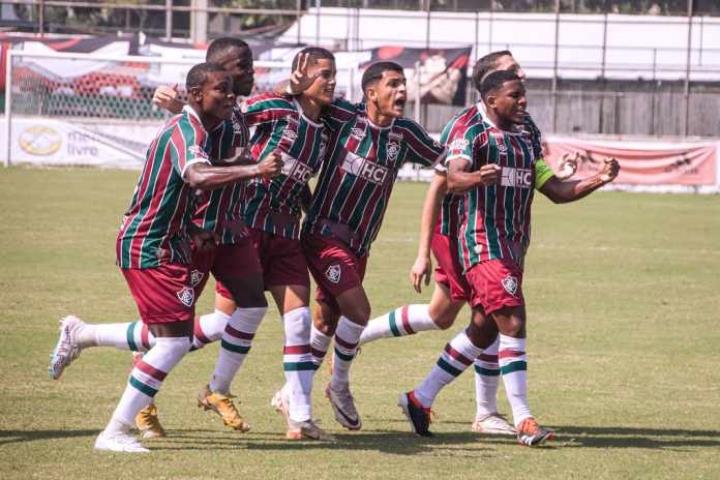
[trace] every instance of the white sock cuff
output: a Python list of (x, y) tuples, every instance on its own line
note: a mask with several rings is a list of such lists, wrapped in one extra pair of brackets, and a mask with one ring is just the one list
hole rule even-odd
[(525, 352), (526, 344), (526, 338), (517, 338), (499, 334), (499, 349), (501, 350), (510, 349)]
[(156, 337), (155, 342), (155, 346), (144, 355), (143, 361), (162, 371), (166, 372), (179, 362), (182, 358), (189, 350), (191, 343), (189, 337)]
[(350, 344), (357, 344), (362, 333), (366, 326), (352, 322), (349, 318), (341, 316), (336, 329), (335, 336)]
[(488, 355), (496, 355), (498, 354), (500, 339), (500, 335), (498, 335), (494, 342), (484, 349), (483, 352), (484, 353)]
[(453, 338), (450, 343), (451, 347), (460, 353), (468, 358), (471, 362), (475, 360), (484, 350), (474, 345), (471, 341), (464, 330)]
[(285, 345), (306, 345), (310, 344), (311, 326), (310, 310), (306, 307), (302, 307), (288, 312), (283, 317), (283, 324), (285, 335)]
[(329, 343), (332, 338), (332, 336), (331, 335), (327, 335), (323, 332), (315, 327), (314, 323), (312, 326), (311, 324), (311, 338), (316, 339), (325, 343)]
[(235, 328), (246, 333), (255, 333), (267, 310), (267, 307), (257, 307), (253, 308), (237, 308), (233, 313), (228, 322), (230, 324)]

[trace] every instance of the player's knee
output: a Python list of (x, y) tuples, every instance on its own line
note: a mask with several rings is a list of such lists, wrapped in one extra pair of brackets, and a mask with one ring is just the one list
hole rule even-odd
[(456, 315), (444, 312), (436, 316), (431, 317), (436, 326), (441, 330), (446, 330), (451, 327), (454, 323)]

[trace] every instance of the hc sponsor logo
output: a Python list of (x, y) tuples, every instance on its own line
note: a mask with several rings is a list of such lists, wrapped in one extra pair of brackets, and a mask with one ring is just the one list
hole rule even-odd
[(516, 187), (528, 189), (533, 187), (532, 186), (533, 173), (531, 169), (527, 169), (508, 167), (503, 167), (501, 175), (501, 185), (507, 187)]
[(310, 167), (287, 154), (283, 153), (282, 152), (281, 157), (283, 161), (283, 166), (281, 170), (281, 173), (299, 183), (306, 184), (313, 177), (315, 173)]
[(347, 172), (354, 175), (376, 184), (381, 185), (383, 184), (388, 175), (388, 169), (381, 165), (371, 162), (367, 159), (353, 153), (348, 152), (342, 165), (342, 169)]

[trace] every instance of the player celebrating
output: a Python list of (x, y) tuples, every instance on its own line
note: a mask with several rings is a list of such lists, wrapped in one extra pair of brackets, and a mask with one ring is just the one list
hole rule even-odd
[[(463, 305), (470, 300), (470, 290), (462, 275), (462, 269), (457, 257), (458, 233), (457, 203), (460, 197), (452, 194), (447, 194), (446, 169), (443, 165), (438, 165), (425, 198), (421, 219), (421, 230), (417, 257), (411, 269), (410, 279), (416, 291), (420, 294), (423, 281), (429, 285), (432, 262), (430, 258), (431, 249), (437, 261), (435, 272), (436, 285), (429, 304), (419, 305), (405, 305), (370, 321), (360, 340), (360, 345), (382, 338), (409, 335), (423, 331), (449, 328), (454, 322)], [(496, 399), (500, 371), (497, 362), (498, 335), (494, 341), (475, 361), (476, 415), (471, 430), (481, 433), (515, 435), (514, 428), (498, 413)], [(490, 53), (479, 59), (473, 69), (473, 82), (479, 92), (482, 79), (491, 72), (507, 70), (516, 72), (522, 80), (525, 74), (508, 50)], [(541, 145), (540, 133), (529, 114), (525, 114), (523, 128), (531, 135), (534, 154), (540, 159)], [(557, 178), (565, 179), (575, 173), (576, 162), (569, 158)], [(452, 135), (455, 123), (451, 122), (441, 135), (441, 143), (447, 144), (447, 137)], [(481, 103), (479, 113), (484, 116), (484, 108)]]
[(564, 182), (555, 177), (544, 162), (537, 162), (532, 140), (524, 129), (518, 127), (524, 121), (526, 104), (525, 90), (520, 77), (513, 71), (498, 71), (489, 74), (481, 83), (481, 96), (486, 109), (486, 115), (481, 114), (479, 104), (464, 110), (451, 121), (452, 131), (448, 138), (448, 189), (453, 192), (468, 191), (459, 204), (460, 236), (460, 253), (465, 279), (470, 289), (473, 317), (470, 326), (449, 343), (426, 379), (413, 391), (401, 395), (400, 403), (415, 432), (421, 435), (429, 435), (429, 410), (439, 390), (451, 382), (480, 356), (488, 345), (488, 316), (500, 331), (499, 363), (508, 398), (511, 405), (518, 441), (525, 445), (537, 445), (554, 436), (553, 432), (539, 426), (530, 412), (527, 400), (525, 337), (525, 310), (522, 289), (523, 264), (530, 238), (530, 207), (535, 187), (554, 202), (563, 203), (580, 199), (616, 178), (620, 165), (614, 160), (607, 160), (602, 172), (585, 180)]
[(369, 66), (362, 78), (362, 88), (368, 105), (353, 105), (337, 99), (324, 116), (330, 135), (329, 150), (303, 227), (302, 238), (303, 247), (310, 269), (318, 285), (316, 300), (319, 306), (312, 331), (312, 351), (316, 365), (321, 363), (333, 334), (335, 341), (333, 377), (326, 391), (339, 423), (351, 430), (361, 429), (361, 422), (349, 386), (349, 370), (356, 353), (359, 339), (370, 314), (370, 304), (362, 284), (370, 246), (379, 231), (398, 170), (406, 160), (428, 166), (444, 157), (444, 148), (432, 140), (420, 126), (402, 116), (407, 97), (403, 67), (391, 62), (380, 62)]
[[(235, 101), (232, 78), (218, 65), (206, 63), (194, 66), (188, 74), (186, 83), (190, 103), (160, 131), (148, 150), (146, 163), (117, 238), (117, 261), (132, 293), (143, 321), (149, 325), (155, 337), (155, 345), (132, 370), (127, 387), (109, 423), (96, 440), (95, 449), (128, 452), (147, 452), (129, 432), (136, 414), (151, 402), (169, 372), (189, 350), (193, 324), (195, 297), (190, 271), (191, 258), (189, 233), (194, 230), (190, 221), (194, 211), (193, 189), (213, 189), (255, 176), (272, 176), (280, 170), (280, 160), (274, 156), (257, 165), (219, 167), (210, 165), (205, 149), (210, 141), (209, 134), (231, 117)], [(208, 232), (198, 231), (193, 243), (201, 250), (215, 243)]]

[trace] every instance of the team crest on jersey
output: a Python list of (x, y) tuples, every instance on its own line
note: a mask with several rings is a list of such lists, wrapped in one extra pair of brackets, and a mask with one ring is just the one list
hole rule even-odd
[(386, 148), (388, 160), (394, 162), (398, 157), (401, 148), (399, 143), (395, 141), (389, 141)]
[(176, 294), (181, 303), (187, 307), (192, 307), (194, 300), (194, 289), (191, 287), (185, 287), (176, 293)]
[(190, 282), (192, 287), (196, 287), (202, 280), (204, 276), (204, 272), (201, 271), (196, 269), (193, 269), (190, 273)]
[(364, 137), (365, 133), (364, 134), (364, 129), (357, 127), (355, 127), (351, 129), (351, 136), (358, 140), (360, 140)]
[(290, 142), (294, 142), (297, 138), (297, 134), (295, 130), (293, 129), (287, 128), (283, 131), (282, 135), (283, 139), (285, 139)]
[(507, 275), (501, 282), (502, 285), (506, 292), (515, 297), (518, 289), (519, 283), (517, 278), (511, 275)]
[(506, 145), (503, 143), (498, 142), (496, 145), (499, 153), (503, 154), (507, 153), (508, 150)]
[(331, 282), (335, 284), (339, 283), (341, 279), (341, 274), (342, 272), (340, 264), (332, 264), (326, 269), (325, 274), (326, 278)]

